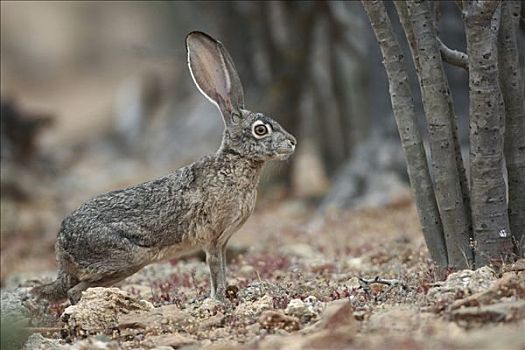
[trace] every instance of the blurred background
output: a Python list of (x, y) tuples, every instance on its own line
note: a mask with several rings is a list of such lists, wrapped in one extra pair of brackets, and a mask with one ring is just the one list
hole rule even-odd
[[(161, 176), (216, 150), (219, 145), (223, 126), (218, 110), (203, 97), (194, 86), (187, 68), (184, 41), (186, 33), (195, 30), (204, 31), (223, 42), (233, 57), (244, 86), (247, 108), (272, 116), (298, 138), (297, 152), (289, 161), (272, 164), (265, 170), (259, 193), (259, 206), (289, 201), (322, 217), (326, 211), (366, 206), (383, 206), (401, 200), (410, 200), (405, 166), (391, 109), (387, 82), (378, 46), (363, 9), (358, 1), (288, 2), (231, 1), (190, 2), (62, 1), (57, 2), (1, 1), (1, 190), (2, 284), (8, 272), (50, 268), (54, 265), (53, 246), (61, 219), (84, 201), (98, 194)], [(460, 14), (453, 1), (439, 2), (438, 14), (441, 37), (451, 48), (465, 50), (465, 41)], [(459, 120), (461, 140), (465, 143), (467, 132), (467, 74), (459, 68), (446, 66)], [(420, 112), (419, 91), (410, 61), (413, 92)], [(407, 48), (398, 20), (392, 17), (402, 47)], [(420, 113), (420, 122), (424, 133), (424, 115)]]

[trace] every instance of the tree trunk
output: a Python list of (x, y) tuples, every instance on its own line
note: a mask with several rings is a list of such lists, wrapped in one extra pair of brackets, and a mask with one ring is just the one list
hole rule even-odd
[(507, 260), (512, 254), (512, 242), (507, 209), (506, 190), (503, 174), (503, 140), (505, 107), (498, 81), (497, 40), (501, 9), (498, 1), (464, 1), (463, 9), (467, 42), (467, 51), (469, 59), (470, 117), (470, 173), (473, 233), (475, 241), (475, 261), (477, 266)]
[(519, 255), (525, 257), (525, 120), (524, 87), (520, 73), (517, 43), (517, 33), (520, 14), (520, 9), (522, 5), (520, 1), (503, 1), (501, 11), (502, 21), (498, 38), (498, 59), (500, 74), (500, 83), (505, 105), (506, 124), (505, 133), (504, 148), (508, 177), (508, 201), (510, 227)]
[(407, 168), (412, 188), (414, 192), (419, 216), (424, 236), (432, 259), (441, 268), (446, 267), (448, 263), (447, 254), (440, 217), (437, 206), (421, 136), (416, 123), (416, 114), (408, 82), (408, 77), (404, 64), (403, 54), (393, 33), (391, 24), (382, 1), (375, 1), (363, 0), (362, 3), (367, 13), (379, 43), (384, 60), (384, 64), (389, 80), (390, 92), (392, 105), (407, 163)]
[[(449, 105), (451, 123), (454, 127), (453, 138), (455, 155), (462, 195), (465, 212), (466, 217), (469, 223), (469, 239), (472, 239), (472, 230), (470, 220), (470, 206), (469, 191), (466, 173), (462, 158), (457, 129), (457, 122), (455, 114), (453, 110), (453, 106), (451, 96), (447, 102)], [(396, 0), (394, 3), (402, 26), (406, 36), (412, 56), (421, 89), (421, 94), (423, 95), (421, 76), (421, 63), (420, 65), (416, 40), (406, 1)], [(461, 66), (468, 70), (468, 62), (465, 54), (457, 51), (451, 50), (442, 43), (437, 36), (436, 25), (436, 19), (432, 18), (432, 22), (437, 40), (439, 45), (441, 56), (444, 60), (447, 59), (449, 63)], [(434, 8), (433, 18), (436, 13), (436, 8)]]
[(417, 45), (417, 54), (419, 58), (422, 99), (428, 124), (429, 136), (435, 186), (436, 198), (441, 216), (447, 249), (449, 265), (458, 268), (471, 267), (473, 262), (472, 250), (470, 244), (470, 219), (468, 215), (468, 194), (457, 134), (457, 124), (452, 105), (449, 87), (444, 71), (439, 47), (431, 13), (428, 3), (423, 1), (409, 1), (408, 6), (414, 35)]

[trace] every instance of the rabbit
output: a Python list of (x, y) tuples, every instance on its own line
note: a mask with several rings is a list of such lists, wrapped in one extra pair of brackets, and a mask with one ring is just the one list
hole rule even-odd
[(244, 94), (240, 79), (229, 54), (221, 42), (202, 32), (194, 31), (186, 36), (186, 45), (189, 71), (198, 90), (220, 110), (225, 125), (221, 145), (215, 154), (207, 156), (164, 177), (125, 189), (109, 192), (87, 201), (63, 220), (55, 246), (59, 269), (57, 279), (52, 283), (36, 287), (32, 290), (41, 298), (56, 302), (68, 299), (72, 305), (79, 301), (83, 291), (90, 287), (103, 287), (112, 285), (132, 275), (150, 263), (178, 256), (183, 253), (201, 249), (205, 251), (211, 279), (211, 297), (226, 303), (226, 267), (225, 250), (227, 242), (248, 218), (254, 209), (261, 170), (268, 160), (286, 160), (295, 150), (297, 140), (274, 120), (263, 114), (244, 109)]

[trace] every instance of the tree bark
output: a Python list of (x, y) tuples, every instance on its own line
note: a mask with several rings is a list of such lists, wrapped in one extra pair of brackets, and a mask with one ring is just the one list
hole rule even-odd
[(511, 231), (519, 256), (525, 256), (525, 121), (524, 88), (520, 73), (518, 48), (517, 47), (517, 33), (520, 14), (521, 1), (503, 1), (501, 12), (502, 19), (498, 40), (498, 57), (500, 73), (500, 83), (505, 105), (505, 129), (504, 150), (508, 175), (508, 196), (509, 218)]
[(384, 60), (384, 65), (388, 76), (390, 93), (392, 105), (407, 163), (407, 168), (412, 188), (415, 196), (418, 213), (426, 243), (433, 261), (441, 268), (448, 266), (447, 253), (441, 222), (421, 136), (416, 123), (416, 114), (413, 101), (408, 82), (408, 77), (404, 64), (403, 54), (395, 37), (383, 1), (375, 1), (363, 0), (362, 3), (367, 13), (379, 43)]
[(473, 231), (475, 242), (475, 261), (477, 266), (504, 261), (513, 253), (506, 198), (506, 188), (503, 175), (503, 138), (505, 113), (504, 104), (498, 80), (498, 65), (496, 44), (500, 13), (499, 1), (463, 1), (463, 7), (470, 72), (469, 80), (470, 98), (470, 175)]
[(448, 265), (458, 268), (465, 268), (473, 266), (473, 258), (470, 243), (470, 228), (468, 188), (464, 169), (459, 147), (456, 118), (453, 110), (449, 87), (444, 71), (437, 37), (433, 23), (433, 18), (428, 3), (424, 1), (408, 1), (408, 7), (414, 35), (416, 41), (420, 67), (420, 79), (423, 103), (428, 124), (429, 136), (429, 143), (431, 151), (436, 197), (443, 226), (448, 256)]

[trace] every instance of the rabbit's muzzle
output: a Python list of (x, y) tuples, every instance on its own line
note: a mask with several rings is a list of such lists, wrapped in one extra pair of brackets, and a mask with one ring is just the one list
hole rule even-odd
[(285, 160), (287, 159), (294, 153), (296, 145), (296, 140), (293, 136), (289, 135), (289, 138), (286, 139), (280, 144), (275, 153), (277, 158), (280, 160)]

